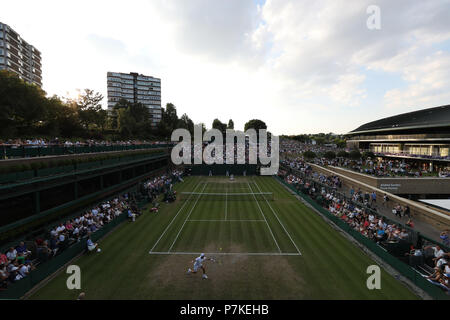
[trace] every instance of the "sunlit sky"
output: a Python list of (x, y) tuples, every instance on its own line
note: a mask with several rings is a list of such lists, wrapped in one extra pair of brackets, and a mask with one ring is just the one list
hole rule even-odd
[[(270, 131), (276, 134), (293, 134), (326, 132), (345, 133), (367, 122), (391, 115), (450, 103), (450, 0), (413, 1), (409, 0), (332, 0), (328, 1), (248, 0), (139, 0), (121, 1), (85, 0), (43, 1), (22, 0), (1, 2), (0, 21), (7, 24), (42, 52), (44, 90), (50, 95), (74, 95), (77, 89), (91, 88), (104, 94), (106, 108), (106, 71), (139, 73), (162, 78), (162, 105), (172, 101), (177, 107), (179, 115), (186, 112), (196, 123), (203, 122), (209, 127), (215, 117), (226, 123), (232, 117), (237, 129), (242, 129), (246, 120), (258, 118), (266, 122)], [(365, 23), (370, 16), (365, 10), (372, 4), (378, 5), (381, 11), (381, 30), (369, 30)]]

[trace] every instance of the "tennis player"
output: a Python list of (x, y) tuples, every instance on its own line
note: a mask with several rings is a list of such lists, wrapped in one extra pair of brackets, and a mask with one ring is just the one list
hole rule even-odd
[(192, 261), (194, 264), (193, 269), (192, 271), (190, 267), (187, 272), (188, 274), (193, 273), (197, 273), (199, 269), (202, 269), (203, 275), (202, 274), (202, 279), (208, 279), (205, 268), (203, 264), (203, 263), (206, 259), (205, 254), (203, 253), (193, 261)]

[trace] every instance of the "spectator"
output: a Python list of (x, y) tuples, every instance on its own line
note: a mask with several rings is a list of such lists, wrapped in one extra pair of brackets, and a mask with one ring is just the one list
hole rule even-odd
[(443, 231), (442, 233), (441, 231), (440, 238), (445, 246), (449, 247), (450, 245), (450, 240), (447, 232), (445, 231)]
[(437, 246), (427, 246), (423, 248), (426, 250), (430, 248), (433, 249), (434, 254), (434, 258), (432, 259), (435, 263), (436, 265), (439, 260), (439, 259), (443, 257), (445, 253), (440, 247), (441, 246), (435, 245)]
[(17, 256), (17, 251), (13, 248), (15, 247), (11, 247), (7, 253), (6, 255), (8, 260), (11, 261), (15, 260)]
[(411, 215), (409, 206), (406, 206), (404, 210), (404, 216), (408, 216), (406, 217), (411, 218)]
[(89, 252), (93, 251), (93, 250), (97, 249), (97, 252), (100, 252), (101, 250), (102, 249), (98, 248), (98, 244), (93, 242), (90, 236), (89, 236), (87, 240), (87, 248)]
[(27, 248), (27, 247), (24, 242), (20, 242), (19, 246), (17, 247), (16, 248), (17, 253), (19, 254), (21, 253), (26, 257), (30, 255), (31, 255), (31, 253)]

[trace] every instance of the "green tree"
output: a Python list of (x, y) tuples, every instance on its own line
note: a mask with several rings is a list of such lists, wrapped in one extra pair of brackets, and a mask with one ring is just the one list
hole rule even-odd
[(133, 134), (134, 129), (136, 126), (136, 122), (131, 113), (130, 108), (122, 108), (117, 111), (118, 119), (118, 130), (120, 134), (123, 138), (130, 138)]
[(267, 127), (266, 123), (261, 120), (257, 119), (252, 119), (246, 123), (244, 127), (244, 131), (246, 131), (249, 129), (255, 129), (258, 133), (258, 130), (263, 129), (267, 129)]
[(157, 126), (156, 135), (160, 137), (165, 139), (169, 139), (173, 131), (179, 127), (180, 123), (177, 114), (176, 106), (171, 103), (167, 103), (166, 108), (162, 108), (162, 116), (160, 121)]
[(214, 119), (214, 120), (212, 124), (212, 128), (221, 131), (224, 135), (226, 132), (227, 126), (226, 124), (221, 122), (218, 118)]
[(341, 150), (343, 151), (339, 151), (337, 154), (337, 157), (344, 158), (349, 158), (349, 153), (345, 151)]
[(14, 73), (2, 70), (0, 70), (0, 132), (2, 137), (6, 137), (10, 136), (32, 134), (37, 130), (44, 118), (44, 105), (46, 101), (45, 92), (36, 85), (29, 84), (17, 77)]
[(360, 151), (355, 149), (356, 150), (352, 150), (349, 154), (349, 158), (353, 160), (359, 160), (361, 158), (361, 154)]
[(102, 122), (102, 111), (101, 102), (104, 98), (102, 94), (89, 89), (85, 89), (83, 93), (79, 97), (79, 98), (71, 102), (77, 106), (80, 121), (85, 129), (89, 129), (91, 126), (98, 127)]
[(324, 153), (324, 157), (329, 160), (331, 160), (335, 158), (336, 158), (336, 153), (332, 151), (328, 151)]
[(316, 154), (312, 151), (308, 151), (310, 150), (303, 152), (304, 159), (305, 158), (309, 160), (316, 158)]
[(44, 121), (42, 121), (41, 129), (41, 133), (45, 135), (52, 136), (72, 137), (73, 136), (83, 136), (84, 130), (80, 123), (76, 107), (65, 104), (58, 96), (54, 96), (46, 100), (44, 111)]
[(181, 128), (187, 129), (190, 133), (192, 136), (194, 133), (194, 124), (192, 120), (190, 119), (186, 113), (184, 113), (180, 118), (178, 127)]
[(227, 126), (227, 129), (234, 130), (234, 123), (232, 119), (230, 119)]
[(370, 151), (367, 151), (362, 154), (362, 158), (366, 159), (370, 158), (371, 159), (375, 159), (375, 155), (374, 153)]

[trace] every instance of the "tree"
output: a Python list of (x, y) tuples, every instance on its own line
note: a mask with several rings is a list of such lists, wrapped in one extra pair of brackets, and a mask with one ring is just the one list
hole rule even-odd
[(148, 107), (140, 103), (132, 103), (125, 99), (120, 99), (113, 109), (111, 117), (111, 122), (114, 123), (113, 128), (117, 130), (121, 137), (126, 138), (147, 138), (152, 136), (151, 117)]
[(343, 151), (339, 151), (337, 154), (337, 157), (343, 158), (347, 158), (349, 157), (349, 153), (345, 151), (341, 150)]
[(163, 122), (164, 120), (171, 130), (172, 131), (176, 129), (178, 124), (178, 119), (176, 107), (175, 105), (171, 103), (167, 103), (166, 106), (166, 108), (162, 116), (162, 120)]
[(84, 131), (84, 130), (80, 123), (78, 113), (76, 107), (65, 104), (58, 96), (54, 96), (47, 99), (44, 108), (44, 119), (39, 132), (45, 135), (66, 137), (77, 136), (82, 136)]
[(90, 126), (99, 126), (97, 125), (103, 122), (102, 115), (104, 114), (100, 112), (102, 110), (101, 103), (103, 99), (103, 95), (99, 93), (89, 89), (85, 89), (83, 93), (75, 100), (71, 102), (77, 105), (80, 120), (85, 129), (89, 129)]
[(256, 130), (257, 138), (258, 143), (260, 141), (259, 136), (259, 130), (262, 129), (267, 129), (267, 125), (262, 121), (257, 119), (253, 119), (245, 123), (244, 130), (245, 131), (249, 130), (247, 129), (252, 129)]
[(23, 81), (18, 76), (11, 72), (0, 70), (0, 132), (2, 137), (18, 135), (33, 134), (44, 118), (44, 104), (46, 100), (45, 92), (37, 86)]
[(206, 126), (204, 123), (200, 123), (197, 125), (201, 125), (202, 129), (202, 137), (206, 131), (207, 131)]
[(194, 133), (194, 124), (192, 120), (190, 119), (186, 113), (184, 113), (179, 120), (179, 124), (178, 127), (181, 128), (187, 129), (190, 133), (192, 136)]
[(175, 105), (171, 103), (167, 103), (166, 108), (162, 108), (162, 116), (160, 122), (158, 123), (157, 130), (156, 134), (161, 137), (166, 139), (170, 138), (171, 135), (173, 131), (179, 127), (180, 123), (177, 114), (176, 106)]
[(316, 158), (316, 154), (312, 151), (308, 151), (310, 150), (303, 152), (304, 159), (305, 158), (310, 160)]
[(324, 153), (324, 157), (329, 160), (331, 160), (335, 158), (336, 158), (336, 153), (332, 151), (328, 151)]
[(221, 131), (224, 135), (226, 132), (227, 126), (226, 124), (221, 122), (218, 118), (214, 119), (214, 120), (212, 124), (212, 128)]
[(361, 158), (361, 154), (360, 151), (355, 149), (356, 150), (352, 150), (349, 154), (350, 159), (355, 160), (359, 160)]
[(128, 138), (132, 136), (133, 134), (134, 129), (136, 126), (136, 122), (131, 113), (130, 108), (122, 108), (117, 111), (118, 117), (118, 130), (122, 137), (124, 138)]
[(326, 142), (326, 138), (322, 136), (319, 136), (314, 139), (316, 141), (317, 145), (324, 145)]
[(367, 159), (375, 159), (375, 155), (374, 153), (370, 151), (367, 151), (362, 154), (362, 158)]
[(227, 126), (227, 129), (234, 130), (234, 123), (232, 119), (230, 119)]

